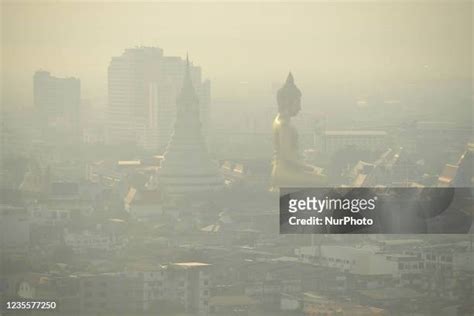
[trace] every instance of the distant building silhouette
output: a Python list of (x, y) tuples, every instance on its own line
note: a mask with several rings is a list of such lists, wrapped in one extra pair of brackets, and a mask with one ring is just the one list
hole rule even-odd
[[(151, 150), (163, 150), (168, 142), (173, 130), (173, 126), (176, 116), (176, 97), (182, 84), (185, 62), (179, 57), (172, 57), (164, 56), (162, 48), (152, 47), (127, 48), (121, 56), (112, 58), (108, 70), (108, 112), (107, 143), (112, 144), (135, 144)], [(190, 71), (200, 102), (200, 114), (204, 127), (207, 128), (209, 115), (210, 89), (209, 81), (201, 81), (201, 68), (190, 65)]]
[(387, 132), (379, 130), (327, 130), (322, 132), (320, 136), (316, 138), (316, 142), (323, 152), (329, 156), (345, 148), (350, 147), (361, 150), (368, 150), (370, 151), (387, 149)]
[[(43, 127), (50, 128), (45, 131), (45, 137), (54, 142), (56, 136), (65, 137), (69, 137), (73, 136), (77, 140), (80, 136), (80, 112), (81, 84), (79, 79), (71, 77), (67, 78), (60, 78), (52, 76), (48, 71), (37, 71), (34, 75), (34, 104), (37, 111)], [(55, 135), (50, 135), (52, 133)]]

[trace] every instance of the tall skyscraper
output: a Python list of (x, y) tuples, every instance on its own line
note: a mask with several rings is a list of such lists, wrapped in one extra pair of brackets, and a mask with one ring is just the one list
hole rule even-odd
[(194, 89), (190, 73), (190, 69), (189, 62), (187, 62), (184, 78), (181, 90), (176, 101), (176, 118), (174, 126), (174, 131), (168, 145), (160, 168), (158, 181), (164, 188), (167, 193), (174, 195), (181, 195), (189, 193), (212, 191), (223, 187), (224, 181), (218, 170), (217, 166), (210, 158), (206, 147), (206, 143), (202, 135), (199, 114), (199, 99)]
[(64, 137), (68, 137), (72, 136), (76, 137), (80, 137), (80, 109), (81, 87), (80, 80), (72, 77), (66, 78), (60, 78), (52, 76), (48, 71), (37, 71), (34, 75), (33, 79), (34, 83), (34, 105), (39, 114), (39, 118), (43, 126), (60, 133)]
[[(107, 142), (111, 144), (135, 144), (151, 150), (163, 150), (168, 142), (173, 130), (173, 125), (176, 118), (176, 109), (175, 105), (177, 94), (182, 83), (185, 63), (180, 57), (172, 57), (164, 56), (162, 49), (155, 47), (141, 47), (128, 49), (120, 56), (112, 58), (108, 71), (108, 115)], [(191, 78), (196, 84), (196, 92), (203, 101), (200, 108), (205, 128), (208, 124), (210, 96), (210, 88), (209, 81), (201, 81), (201, 68), (190, 66)]]

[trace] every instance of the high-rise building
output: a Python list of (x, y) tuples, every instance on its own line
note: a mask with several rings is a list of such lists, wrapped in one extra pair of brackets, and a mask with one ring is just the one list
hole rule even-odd
[[(177, 94), (182, 84), (185, 62), (179, 57), (172, 57), (164, 56), (162, 49), (155, 47), (140, 47), (128, 49), (120, 56), (112, 58), (108, 71), (108, 114), (107, 143), (112, 144), (135, 144), (151, 150), (163, 150), (170, 139), (176, 117), (176, 109), (175, 105)], [(205, 129), (208, 123), (210, 96), (210, 88), (209, 81), (202, 81), (200, 67), (191, 66), (190, 71), (193, 80), (196, 84), (196, 92), (202, 100), (200, 110)]]
[(63, 137), (68, 137), (72, 136), (76, 137), (80, 137), (80, 109), (81, 87), (80, 80), (72, 77), (66, 78), (60, 78), (52, 76), (48, 71), (37, 71), (34, 75), (34, 105), (39, 114), (39, 118), (43, 126), (55, 131)]
[(201, 131), (201, 124), (199, 116), (199, 99), (193, 87), (190, 71), (190, 66), (188, 61), (187, 63), (182, 88), (176, 100), (176, 119), (174, 125), (174, 131), (170, 140), (163, 158), (159, 172), (159, 181), (168, 193), (174, 195), (181, 195), (190, 193), (214, 191), (223, 187), (224, 181), (215, 163), (211, 160), (206, 147), (206, 143)]

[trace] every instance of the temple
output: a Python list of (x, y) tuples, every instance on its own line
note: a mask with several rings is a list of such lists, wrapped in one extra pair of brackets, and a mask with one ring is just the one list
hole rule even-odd
[(167, 193), (174, 195), (181, 195), (189, 193), (195, 193), (218, 190), (223, 187), (224, 181), (216, 164), (210, 159), (204, 138), (201, 131), (201, 123), (199, 117), (199, 101), (194, 89), (190, 75), (189, 62), (187, 58), (183, 83), (182, 88), (177, 98), (177, 115), (174, 130), (164, 155), (158, 175), (160, 184)]

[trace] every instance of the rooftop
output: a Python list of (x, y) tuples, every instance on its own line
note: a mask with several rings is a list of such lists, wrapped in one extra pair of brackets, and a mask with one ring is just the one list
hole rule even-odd
[(198, 262), (183, 262), (179, 263), (173, 263), (173, 265), (181, 267), (189, 268), (196, 267), (201, 267), (210, 266), (210, 264)]
[(121, 160), (123, 161), (118, 161), (117, 164), (119, 166), (137, 166), (141, 165), (141, 161), (139, 160)]
[(324, 135), (329, 136), (386, 136), (387, 132), (383, 131), (373, 130), (331, 130), (327, 131), (324, 131)]
[(234, 296), (219, 296), (211, 297), (209, 303), (212, 306), (237, 306), (250, 305), (254, 305), (258, 303), (253, 299), (247, 296), (243, 295), (236, 295)]

